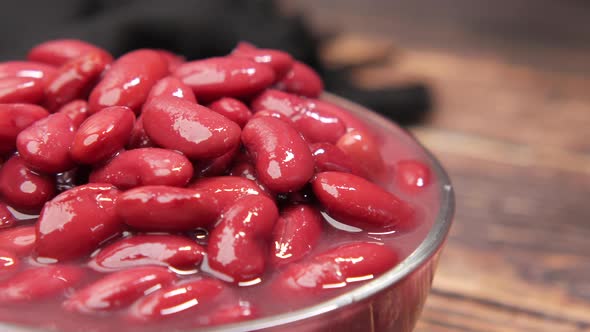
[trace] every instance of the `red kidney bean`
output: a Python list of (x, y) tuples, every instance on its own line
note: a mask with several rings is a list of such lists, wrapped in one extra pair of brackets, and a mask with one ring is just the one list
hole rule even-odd
[(10, 77), (0, 79), (0, 103), (38, 103), (43, 99), (44, 95), (42, 80), (26, 77)]
[(273, 89), (267, 89), (256, 97), (251, 103), (251, 108), (254, 113), (258, 113), (259, 111), (268, 110), (277, 112), (289, 118), (289, 119), (294, 115), (301, 112), (304, 105), (302, 99), (295, 95)]
[(155, 145), (150, 139), (146, 133), (143, 126), (143, 114), (140, 115), (135, 122), (134, 126), (130, 135), (129, 141), (126, 146), (129, 149), (134, 149), (151, 147), (155, 147)]
[(264, 195), (246, 195), (224, 209), (216, 226), (210, 233), (207, 255), (210, 268), (227, 276), (237, 283), (251, 281), (264, 274), (269, 243), (273, 227), (278, 217), (278, 210), (274, 201)]
[(233, 51), (230, 56), (249, 59), (257, 63), (268, 65), (272, 68), (275, 74), (275, 80), (279, 80), (285, 76), (292, 68), (294, 60), (289, 54), (283, 51), (272, 49), (263, 49), (257, 48), (250, 44), (246, 45), (245, 43), (239, 43)]
[(129, 311), (129, 319), (139, 322), (152, 322), (174, 317), (180, 314), (212, 307), (211, 301), (215, 300), (223, 291), (225, 287), (219, 280), (204, 278), (201, 279), (189, 281), (163, 288), (140, 299), (132, 305)]
[(20, 265), (20, 261), (15, 254), (11, 252), (6, 250), (0, 249), (0, 278), (3, 278), (19, 270)]
[(431, 180), (430, 170), (428, 166), (422, 162), (415, 160), (404, 160), (396, 162), (395, 166), (395, 182), (398, 187), (403, 190), (410, 193), (416, 193), (423, 189), (430, 184)]
[(52, 79), (56, 72), (56, 68), (52, 66), (42, 63), (26, 61), (9, 61), (0, 63), (0, 78), (13, 77), (27, 77), (42, 80), (44, 87)]
[(128, 225), (144, 231), (187, 231), (202, 227), (207, 227), (214, 223), (220, 212), (215, 198), (200, 190), (163, 186), (144, 186), (127, 191), (120, 196), (117, 202), (117, 213), (124, 221)]
[(157, 265), (170, 266), (179, 269), (193, 269), (202, 261), (205, 250), (204, 248), (185, 237), (172, 235), (135, 235), (117, 241), (101, 249), (94, 259), (95, 263), (99, 268), (110, 269), (123, 269), (131, 267), (150, 265)]
[(256, 171), (254, 166), (249, 161), (243, 160), (245, 161), (240, 161), (234, 164), (229, 174), (234, 177), (241, 177), (253, 181), (257, 185), (259, 190), (264, 193), (270, 197), (274, 197), (276, 193), (274, 193), (258, 180), (256, 176)]
[(181, 99), (186, 100), (193, 103), (197, 103), (195, 96), (191, 88), (187, 86), (183, 83), (178, 78), (171, 76), (167, 76), (167, 77), (160, 79), (151, 89), (146, 100), (146, 105), (153, 98), (162, 96), (167, 97), (173, 97)]
[(62, 106), (57, 112), (67, 115), (71, 119), (73, 124), (75, 128), (79, 128), (81, 124), (85, 121), (89, 114), (89, 110), (88, 103), (84, 100), (74, 100)]
[(278, 119), (292, 126), (294, 125), (292, 120), (290, 118), (283, 114), (279, 112), (271, 110), (260, 110), (253, 114), (252, 119), (262, 117), (273, 117)]
[(147, 97), (152, 86), (160, 79), (168, 74), (168, 65), (158, 52), (144, 49), (130, 52), (124, 55), (115, 61), (99, 83), (95, 86), (90, 95), (89, 102), (91, 112), (95, 113), (106, 107), (113, 106), (126, 106), (139, 113), (141, 107)]
[(226, 117), (234, 122), (243, 128), (246, 123), (250, 118), (253, 115), (246, 105), (240, 101), (234, 98), (224, 97), (208, 105), (210, 109)]
[(385, 165), (381, 156), (379, 146), (370, 134), (353, 129), (342, 136), (335, 145), (351, 159), (357, 161), (363, 173), (372, 179), (379, 179), (384, 175), (385, 169)]
[(151, 140), (160, 146), (183, 152), (188, 158), (203, 159), (219, 157), (233, 149), (239, 144), (240, 134), (240, 126), (221, 115), (204, 107), (181, 99), (168, 97), (153, 98), (144, 108), (143, 116), (143, 123), (145, 131)]
[(4, 155), (10, 153), (16, 149), (16, 139), (18, 134), (33, 123), (49, 115), (49, 113), (43, 108), (39, 106), (31, 104), (0, 104), (0, 155)]
[(238, 144), (236, 147), (223, 155), (219, 157), (212, 159), (208, 160), (204, 160), (196, 162), (194, 166), (195, 170), (194, 174), (199, 177), (207, 177), (224, 175), (228, 170), (231, 164), (236, 156), (240, 151), (240, 147)]
[(101, 111), (92, 115), (86, 119), (76, 132), (70, 150), (70, 154), (73, 160), (79, 163), (86, 164), (93, 164), (107, 159), (124, 147), (128, 140), (134, 126), (135, 116), (132, 110), (123, 106), (115, 106), (105, 108)]
[(112, 186), (107, 184), (86, 184), (64, 192), (45, 204), (36, 225), (36, 252), (39, 257), (60, 260), (75, 259), (91, 253), (104, 241), (121, 233), (123, 228), (123, 224), (115, 212), (115, 202), (120, 192)]
[(154, 51), (158, 52), (167, 63), (168, 65), (168, 69), (169, 73), (173, 73), (178, 67), (179, 66), (186, 62), (186, 59), (182, 56), (173, 53), (165, 50), (157, 49)]
[(164, 149), (154, 148), (140, 148), (121, 152), (107, 163), (99, 168), (94, 169), (89, 178), (89, 182), (102, 183), (109, 183), (121, 189), (128, 189), (139, 186), (156, 185), (178, 186), (179, 187), (185, 186), (190, 180), (193, 174), (193, 166), (185, 156), (178, 152)]
[[(0, 229), (4, 229), (13, 227), (16, 223), (16, 219), (4, 203), (0, 201)], [(1, 168), (0, 171), (1, 173)], [(0, 245), (1, 247), (1, 242)]]
[(277, 192), (291, 192), (302, 188), (313, 175), (314, 171), (314, 161), (308, 146), (296, 130), (281, 120), (269, 117), (265, 117), (250, 120), (242, 131), (242, 142), (255, 162), (257, 178), (271, 190)]
[(27, 55), (27, 59), (31, 61), (36, 61), (56, 66), (60, 66), (73, 59), (92, 51), (105, 51), (96, 46), (80, 40), (72, 39), (59, 39), (57, 40), (51, 40), (40, 44), (32, 48)]
[(254, 112), (265, 110), (269, 110), (278, 112), (290, 118), (295, 128), (310, 142), (326, 142), (335, 143), (345, 133), (346, 128), (343, 122), (336, 116), (330, 113), (324, 113), (313, 104), (295, 95), (276, 90), (269, 89), (258, 96), (252, 103), (252, 108)]
[(62, 113), (55, 113), (34, 123), (19, 133), (17, 137), (17, 148), (22, 158), (29, 167), (34, 170), (47, 173), (59, 173), (67, 170), (73, 168), (74, 164), (70, 156), (69, 150), (74, 138), (75, 130), (72, 120), (66, 115)]
[(209, 315), (208, 320), (208, 325), (217, 325), (235, 323), (239, 322), (253, 319), (258, 316), (258, 310), (249, 302), (245, 301), (241, 301), (237, 304), (234, 304), (221, 306), (215, 310)]
[(316, 172), (335, 171), (355, 174), (356, 175), (363, 176), (360, 168), (353, 159), (352, 159), (335, 145), (328, 143), (315, 143), (310, 145), (310, 148), (315, 161), (315, 168)]
[(160, 267), (139, 267), (110, 274), (77, 291), (67, 300), (63, 303), (63, 307), (68, 311), (72, 312), (87, 313), (92, 313), (116, 310), (120, 308), (127, 307), (140, 298), (157, 290), (170, 285), (176, 278), (168, 269)]
[(0, 231), (0, 249), (6, 250), (12, 252), (21, 257), (30, 255), (34, 248), (36, 239), (35, 226), (22, 226), (14, 228)]
[(83, 269), (74, 266), (54, 265), (23, 270), (11, 278), (0, 283), (0, 303), (35, 301), (62, 294), (68, 289), (73, 287), (80, 282), (85, 273)]
[(279, 89), (307, 97), (316, 98), (321, 94), (324, 88), (324, 85), (319, 75), (309, 66), (296, 60), (292, 65), (291, 68), (279, 82), (277, 85)]
[(190, 188), (195, 189), (216, 200), (219, 211), (232, 204), (241, 197), (248, 195), (260, 195), (264, 194), (260, 187), (254, 182), (248, 179), (234, 176), (218, 176), (216, 177), (202, 178), (191, 184)]
[(338, 172), (324, 172), (316, 175), (312, 183), (312, 188), (317, 198), (325, 208), (329, 215), (340, 222), (367, 230), (407, 229), (414, 223), (414, 210), (409, 204), (375, 184), (365, 179), (351, 174)]
[(38, 213), (45, 203), (55, 195), (55, 179), (52, 177), (36, 173), (29, 169), (18, 155), (15, 155), (7, 161), (0, 170), (0, 192), (5, 202), (14, 208), (23, 212)]
[(55, 110), (67, 103), (78, 98), (86, 98), (90, 91), (105, 69), (112, 63), (113, 59), (109, 53), (101, 50), (91, 51), (69, 61), (59, 68), (53, 79), (49, 82), (45, 89), (46, 98), (45, 103), (50, 110)]
[(270, 262), (276, 266), (283, 266), (300, 260), (304, 257), (315, 247), (321, 236), (323, 219), (319, 211), (315, 208), (309, 205), (296, 205), (283, 209), (274, 227), (272, 237), (274, 245), (274, 250), (271, 250)]
[(354, 282), (372, 279), (392, 268), (400, 261), (399, 255), (392, 249), (382, 244), (367, 242), (354, 242), (345, 244), (320, 254), (305, 262), (291, 265), (279, 276), (275, 283), (275, 288), (280, 292), (286, 292), (292, 295), (303, 295), (316, 294), (330, 289), (343, 287)]
[(327, 101), (315, 99), (305, 99), (304, 102), (305, 107), (316, 110), (321, 113), (327, 116), (331, 116), (339, 118), (346, 127), (348, 132), (354, 129), (359, 131), (368, 135), (373, 132), (366, 126), (364, 122), (354, 115), (354, 113), (348, 111), (337, 105)]
[(184, 83), (192, 88), (198, 100), (210, 101), (224, 97), (247, 97), (256, 94), (272, 84), (275, 79), (274, 71), (269, 66), (257, 63), (251, 60), (232, 57), (216, 57), (212, 58), (188, 62), (179, 66), (174, 73), (175, 76), (181, 79)]

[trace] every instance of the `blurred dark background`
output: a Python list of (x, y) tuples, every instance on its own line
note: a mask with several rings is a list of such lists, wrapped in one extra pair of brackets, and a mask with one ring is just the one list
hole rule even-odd
[(237, 40), (249, 40), (263, 47), (278, 47), (315, 66), (325, 78), (327, 89), (359, 102), (404, 123), (443, 163), (452, 177), (457, 197), (456, 218), (417, 332), (475, 331), (480, 332), (545, 331), (590, 332), (590, 133), (590, 2), (583, 0), (406, 0), (400, 1), (306, 0), (202, 1), (65, 0), (43, 1), (22, 0), (3, 4), (0, 23), (0, 60), (22, 58), (33, 44), (52, 38), (81, 38), (101, 45), (117, 55), (136, 47), (167, 48), (183, 54), (190, 59), (228, 53)]

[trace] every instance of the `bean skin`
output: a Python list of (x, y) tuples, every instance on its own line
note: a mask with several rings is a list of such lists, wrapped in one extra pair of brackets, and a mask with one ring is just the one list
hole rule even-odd
[(89, 178), (89, 182), (102, 183), (109, 183), (119, 188), (124, 190), (140, 186), (155, 185), (162, 185), (182, 187), (188, 184), (193, 174), (193, 167), (189, 160), (179, 152), (157, 148), (140, 148), (121, 152), (116, 156), (104, 165), (97, 168), (92, 171)]
[(31, 61), (35, 61), (55, 66), (60, 66), (71, 60), (79, 57), (89, 52), (96, 51), (100, 51), (105, 52), (101, 48), (83, 41), (74, 39), (58, 39), (56, 40), (51, 40), (40, 44), (32, 48), (27, 55), (27, 59)]
[(62, 294), (67, 290), (77, 285), (81, 280), (85, 273), (83, 269), (77, 267), (64, 265), (53, 265), (23, 270), (11, 278), (0, 283), (0, 303), (16, 303), (37, 301), (45, 298), (58, 296)]
[(222, 210), (233, 203), (240, 198), (247, 195), (261, 195), (265, 194), (255, 182), (245, 178), (233, 176), (220, 176), (216, 177), (202, 178), (197, 180), (188, 187), (202, 192), (206, 195), (213, 198), (217, 201), (218, 208)]
[(17, 148), (20, 155), (27, 165), (32, 169), (41, 172), (52, 174), (66, 171), (74, 167), (74, 163), (71, 158), (69, 152), (75, 133), (75, 128), (72, 121), (67, 115), (60, 113), (55, 113), (34, 123), (19, 133), (17, 137)]
[(254, 305), (245, 301), (241, 301), (237, 304), (221, 306), (209, 315), (208, 323), (207, 325), (211, 326), (234, 323), (253, 319), (259, 316), (258, 311)]
[(56, 183), (53, 177), (36, 173), (30, 170), (20, 156), (14, 154), (0, 169), (0, 193), (4, 199), (4, 201), (14, 208), (23, 212), (38, 213), (46, 202), (54, 196), (56, 191)]
[(354, 242), (345, 244), (320, 254), (305, 262), (290, 265), (278, 278), (273, 286), (277, 292), (291, 296), (307, 296), (322, 293), (334, 288), (344, 287), (353, 282), (371, 279), (382, 274), (396, 265), (400, 259), (398, 254), (392, 249), (382, 244), (367, 242)]
[(68, 311), (89, 314), (108, 311), (112, 311), (129, 306), (135, 301), (156, 289), (166, 287), (176, 280), (175, 276), (168, 269), (161, 267), (139, 267), (110, 274), (77, 291), (67, 300), (63, 304), (64, 309)]
[(385, 165), (380, 152), (379, 146), (370, 133), (361, 131), (356, 129), (354, 129), (344, 134), (335, 145), (351, 159), (357, 161), (363, 173), (367, 175), (370, 179), (381, 179), (384, 175), (385, 169)]
[(400, 160), (395, 165), (395, 169), (394, 182), (399, 188), (408, 193), (418, 193), (431, 183), (431, 176), (429, 167), (421, 161), (415, 160)]
[(35, 244), (36, 239), (36, 235), (35, 226), (20, 226), (18, 227), (4, 230), (0, 231), (0, 249), (6, 250), (14, 253), (20, 257), (28, 256), (33, 252)]
[(222, 293), (225, 287), (219, 280), (204, 278), (184, 282), (163, 288), (140, 299), (130, 308), (128, 318), (133, 321), (140, 322), (155, 322), (167, 318), (172, 318), (183, 313), (201, 310), (213, 306), (210, 302), (216, 299)]
[(210, 234), (207, 255), (210, 268), (227, 276), (237, 283), (250, 281), (259, 277), (264, 273), (267, 259), (267, 251), (273, 227), (278, 217), (278, 210), (273, 200), (261, 195), (247, 195), (225, 208), (218, 223)]
[(205, 107), (187, 101), (169, 97), (153, 98), (144, 108), (143, 119), (144, 129), (151, 140), (160, 146), (182, 152), (190, 159), (205, 159), (218, 157), (232, 150), (239, 144), (240, 134), (240, 128), (237, 124), (221, 115)]
[(236, 48), (232, 51), (231, 56), (234, 57), (249, 59), (257, 63), (268, 65), (272, 68), (275, 74), (275, 80), (279, 80), (285, 76), (291, 69), (294, 63), (294, 59), (288, 53), (274, 49), (267, 49), (257, 48), (252, 45), (247, 45), (244, 43), (239, 43)]
[(67, 103), (78, 98), (86, 98), (95, 83), (106, 68), (112, 63), (113, 59), (111, 55), (104, 51), (91, 51), (69, 61), (59, 68), (57, 72), (45, 88), (45, 103), (49, 110), (55, 110)]
[(255, 113), (262, 111), (274, 111), (282, 114), (291, 120), (294, 128), (298, 130), (310, 143), (323, 142), (336, 143), (339, 138), (346, 132), (346, 126), (339, 118), (332, 113), (325, 113), (307, 100), (296, 95), (287, 93), (282, 91), (269, 89), (258, 96), (252, 103), (252, 108)]
[(133, 128), (128, 142), (126, 146), (129, 149), (135, 149), (142, 148), (155, 147), (155, 144), (151, 140), (145, 131), (143, 124), (143, 112), (136, 120)]
[(242, 128), (250, 118), (253, 115), (246, 105), (240, 101), (234, 98), (224, 97), (210, 104), (208, 107), (212, 110), (224, 116), (233, 121), (237, 124)]
[(314, 174), (314, 161), (308, 146), (296, 130), (281, 120), (269, 117), (264, 117), (250, 120), (243, 130), (242, 141), (254, 161), (257, 176), (260, 181), (271, 190), (275, 192), (289, 192), (301, 189)]
[(186, 62), (186, 60), (183, 56), (164, 50), (160, 49), (156, 49), (153, 51), (155, 51), (165, 60), (168, 65), (168, 69), (169, 73), (173, 73), (178, 67), (179, 66)]
[(277, 87), (282, 90), (311, 98), (317, 98), (322, 92), (324, 88), (324, 85), (319, 75), (309, 66), (299, 61), (295, 61), (291, 68), (279, 82), (278, 81)]
[(100, 112), (92, 115), (84, 121), (75, 134), (70, 150), (70, 154), (73, 160), (82, 164), (93, 164), (108, 159), (118, 151), (124, 147), (128, 140), (134, 126), (135, 116), (132, 110), (126, 107), (120, 106), (106, 107)]
[(177, 78), (172, 76), (168, 76), (161, 79), (152, 87), (146, 100), (146, 105), (153, 98), (162, 96), (179, 98), (193, 103), (197, 103), (195, 96), (190, 87), (187, 86), (183, 83)]
[(16, 139), (18, 134), (23, 130), (35, 122), (50, 115), (44, 108), (33, 104), (0, 104), (0, 156), (8, 154), (16, 149)]
[(134, 112), (139, 113), (142, 105), (145, 101), (153, 85), (160, 79), (168, 74), (168, 65), (164, 59), (155, 51), (143, 49), (130, 52), (122, 56), (113, 63), (111, 67), (100, 81), (94, 88), (90, 94), (89, 100), (90, 112), (95, 113), (106, 107), (113, 106), (125, 106), (131, 108)]
[(53, 77), (56, 73), (56, 67), (42, 63), (29, 61), (8, 61), (0, 63), (0, 78), (15, 77), (27, 77), (37, 79), (39, 79), (43, 82), (43, 86), (47, 86), (48, 83)]
[(6, 204), (1, 201), (0, 202), (0, 229), (4, 229), (13, 227), (16, 223), (16, 219), (6, 206)]
[(246, 59), (231, 57), (215, 57), (207, 59), (188, 62), (179, 66), (174, 73), (174, 76), (178, 77), (187, 85), (192, 88), (198, 100), (209, 102), (224, 97), (231, 97), (238, 98), (251, 96), (261, 91), (272, 84), (275, 80), (275, 74), (271, 67)]
[(315, 166), (316, 172), (335, 171), (355, 174), (356, 175), (362, 176), (362, 172), (359, 165), (335, 145), (328, 143), (316, 143), (310, 145), (310, 148), (315, 161)]
[(304, 257), (315, 247), (321, 236), (323, 219), (319, 211), (315, 208), (309, 205), (304, 204), (284, 208), (274, 227), (272, 236), (274, 247), (271, 251), (270, 262), (275, 266), (283, 266), (300, 260)]
[(11, 252), (6, 250), (0, 249), (0, 278), (4, 278), (10, 275), (19, 270), (21, 264), (19, 258), (15, 254)]
[(110, 184), (96, 184), (95, 183), (80, 186), (64, 192), (45, 204), (36, 224), (37, 239), (36, 244), (36, 254), (42, 258), (54, 259), (59, 261), (75, 259), (89, 254), (105, 241), (120, 234), (123, 229), (123, 224), (115, 212), (115, 202), (120, 192)]
[(71, 119), (73, 124), (75, 128), (79, 128), (82, 123), (86, 120), (89, 114), (89, 110), (88, 103), (84, 100), (74, 100), (62, 106), (57, 112), (67, 115)]
[(0, 79), (0, 103), (32, 103), (34, 104), (40, 102), (44, 96), (43, 85), (41, 80), (27, 77), (9, 77)]
[(229, 168), (236, 156), (240, 151), (240, 146), (238, 146), (219, 157), (212, 159), (207, 160), (203, 160), (196, 162), (194, 166), (195, 172), (194, 174), (199, 177), (206, 177), (219, 176), (223, 175), (227, 172)]
[(144, 186), (127, 191), (120, 196), (117, 202), (117, 213), (127, 225), (143, 231), (188, 231), (201, 227), (205, 228), (213, 224), (220, 213), (217, 200), (201, 191), (193, 189), (164, 186)]
[(330, 216), (340, 222), (366, 230), (377, 230), (406, 229), (412, 226), (414, 222), (414, 210), (409, 204), (373, 183), (360, 177), (351, 174), (338, 172), (324, 172), (316, 175), (312, 183), (312, 189), (316, 196)]
[(105, 247), (95, 256), (94, 261), (97, 267), (107, 270), (118, 270), (133, 267), (152, 265), (170, 266), (179, 269), (193, 269), (202, 261), (205, 249), (187, 238), (182, 236), (170, 235), (135, 235), (117, 241)]

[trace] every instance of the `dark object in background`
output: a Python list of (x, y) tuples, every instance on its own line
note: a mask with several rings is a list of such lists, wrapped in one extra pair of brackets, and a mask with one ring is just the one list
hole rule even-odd
[(290, 53), (296, 58), (312, 66), (320, 72), (326, 83), (326, 90), (357, 102), (403, 124), (413, 123), (421, 119), (430, 108), (430, 97), (428, 89), (423, 85), (410, 85), (405, 87), (374, 90), (366, 90), (355, 87), (347, 77), (346, 70), (328, 71), (323, 68), (318, 57), (320, 40), (316, 39), (300, 17), (289, 17), (281, 15), (274, 0), (61, 0), (43, 1), (21, 0), (3, 5), (0, 23), (0, 59), (5, 60), (23, 58), (30, 47), (47, 39), (64, 38), (76, 38), (92, 42), (110, 51), (117, 56), (130, 50), (145, 47), (167, 49), (183, 55), (190, 59), (194, 59), (226, 54), (241, 40), (247, 40), (261, 47), (282, 49)]

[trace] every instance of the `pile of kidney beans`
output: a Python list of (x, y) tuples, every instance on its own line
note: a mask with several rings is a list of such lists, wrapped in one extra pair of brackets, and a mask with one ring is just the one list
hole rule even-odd
[(250, 319), (291, 308), (284, 302), (309, 304), (351, 284), (374, 278), (395, 266), (405, 255), (370, 233), (401, 237), (419, 226), (420, 210), (412, 202), (433, 180), (427, 163), (416, 159), (397, 160), (393, 167), (383, 160), (377, 135), (365, 123), (337, 105), (317, 99), (324, 88), (320, 77), (309, 67), (284, 52), (240, 43), (229, 55), (187, 62), (181, 57), (163, 50), (139, 49), (115, 59), (100, 47), (76, 40), (54, 40), (33, 47), (24, 61), (0, 62), (0, 308), (17, 321), (36, 321), (14, 312), (26, 307), (29, 313), (52, 312), (55, 318), (39, 319), (38, 325), (57, 326), (55, 315), (78, 323), (88, 317), (108, 318), (131, 324), (171, 322), (181, 327), (213, 325)]

